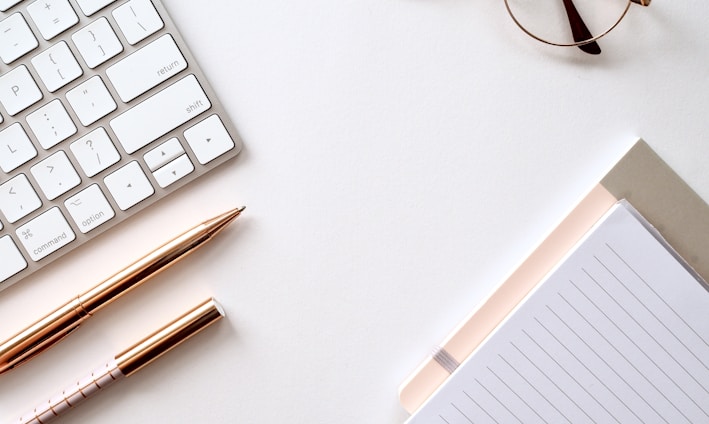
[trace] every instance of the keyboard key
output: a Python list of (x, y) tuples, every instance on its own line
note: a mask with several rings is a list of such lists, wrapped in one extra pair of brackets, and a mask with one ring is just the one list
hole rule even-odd
[(92, 69), (103, 63), (123, 51), (123, 47), (115, 33), (112, 29), (106, 18), (102, 17), (83, 28), (72, 35), (72, 39), (78, 50), (88, 67)]
[(76, 127), (62, 104), (60, 100), (56, 99), (27, 116), (27, 122), (40, 144), (45, 149), (49, 149), (64, 140), (75, 134), (77, 131)]
[(169, 162), (185, 153), (183, 148), (178, 139), (173, 137), (159, 146), (148, 152), (144, 155), (144, 159), (149, 169), (153, 171), (161, 167)]
[(75, 195), (67, 199), (64, 204), (70, 215), (81, 232), (85, 234), (113, 218), (115, 213), (106, 198), (97, 184), (93, 184)]
[(82, 11), (86, 16), (90, 16), (100, 10), (104, 7), (114, 2), (116, 0), (77, 0), (77, 2)]
[(110, 125), (119, 141), (128, 154), (133, 153), (163, 135), (209, 109), (212, 105), (193, 74), (189, 75), (139, 104), (111, 121)]
[(104, 180), (106, 186), (121, 210), (126, 210), (143, 200), (149, 197), (154, 193), (154, 189), (139, 164), (135, 161), (133, 161), (107, 176)]
[(31, 167), (31, 172), (37, 183), (47, 199), (52, 200), (67, 192), (69, 190), (79, 185), (81, 181), (79, 176), (64, 151), (59, 151)]
[(40, 45), (25, 20), (20, 13), (16, 13), (0, 22), (0, 58), (5, 64), (9, 64)]
[(65, 41), (61, 41), (34, 57), (31, 61), (40, 78), (45, 85), (48, 91), (53, 92), (73, 81), (82, 75), (83, 71)]
[(22, 0), (0, 0), (0, 11), (4, 12), (8, 10), (13, 6), (19, 3)]
[(27, 5), (27, 11), (45, 40), (49, 40), (64, 31), (78, 23), (79, 21), (78, 17), (67, 0), (38, 0)]
[(15, 123), (0, 132), (0, 167), (4, 172), (8, 173), (25, 163), (37, 155), (37, 151), (22, 127), (19, 123)]
[(120, 160), (120, 155), (103, 127), (100, 127), (83, 137), (70, 144), (70, 148), (82, 169), (87, 177), (92, 177)]
[(27, 263), (17, 247), (9, 235), (0, 237), (0, 258), (3, 258), (0, 262), (0, 282), (4, 281), (27, 267)]
[(0, 185), (0, 209), (10, 223), (14, 223), (41, 207), (42, 203), (40, 199), (34, 190), (25, 174), (20, 174)]
[(167, 187), (182, 178), (194, 171), (194, 166), (187, 155), (183, 153), (183, 155), (165, 165), (153, 173), (154, 176), (159, 186), (163, 188)]
[(150, 0), (132, 0), (113, 10), (113, 15), (119, 27), (130, 44), (134, 45), (161, 29), (164, 24)]
[(192, 149), (200, 164), (205, 164), (213, 160), (228, 151), (234, 148), (235, 144), (221, 121), (217, 115), (213, 115), (206, 119), (186, 130), (184, 134), (186, 140)]
[(106, 69), (106, 73), (121, 99), (127, 103), (145, 92), (187, 68), (187, 63), (173, 39), (171, 35), (167, 34), (154, 41), (117, 63)]
[(53, 207), (20, 227), (16, 230), (16, 234), (20, 241), (32, 260), (36, 262), (65, 246), (75, 239), (75, 234), (62, 214), (58, 207)]
[(73, 89), (67, 92), (66, 97), (81, 122), (84, 126), (88, 126), (117, 108), (116, 104), (103, 82), (99, 76), (95, 76)]
[(42, 99), (42, 94), (25, 65), (21, 65), (6, 73), (0, 77), (0, 101), (9, 115), (13, 116)]

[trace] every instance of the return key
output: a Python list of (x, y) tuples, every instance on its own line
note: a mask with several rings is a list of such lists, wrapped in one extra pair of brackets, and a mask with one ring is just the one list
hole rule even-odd
[(108, 68), (106, 74), (116, 90), (122, 101), (127, 103), (181, 71), (187, 68), (187, 62), (170, 34), (166, 34)]

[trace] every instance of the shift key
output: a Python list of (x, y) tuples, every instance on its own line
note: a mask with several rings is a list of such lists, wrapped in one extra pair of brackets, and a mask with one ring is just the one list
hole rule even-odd
[(194, 75), (189, 75), (180, 80), (110, 121), (110, 125), (116, 137), (128, 154), (133, 153), (167, 133), (206, 111), (211, 107), (210, 101)]

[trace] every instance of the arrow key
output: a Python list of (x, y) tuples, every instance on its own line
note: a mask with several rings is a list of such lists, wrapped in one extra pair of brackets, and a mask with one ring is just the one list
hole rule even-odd
[(185, 138), (200, 163), (205, 164), (217, 158), (236, 146), (220, 119), (216, 114), (211, 116), (186, 130), (184, 133)]
[(154, 171), (168, 163), (186, 152), (183, 148), (178, 139), (173, 137), (145, 154), (144, 157), (146, 164), (151, 171)]
[(120, 209), (125, 211), (138, 203), (154, 194), (154, 188), (140, 166), (137, 161), (133, 161), (105, 177), (104, 182)]
[(183, 155), (174, 160), (156, 171), (153, 174), (160, 187), (164, 188), (170, 185), (194, 171), (194, 166), (186, 154)]

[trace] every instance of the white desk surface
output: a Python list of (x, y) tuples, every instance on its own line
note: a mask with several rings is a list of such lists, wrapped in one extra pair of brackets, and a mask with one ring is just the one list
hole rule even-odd
[(603, 55), (594, 58), (576, 50), (547, 47), (525, 37), (509, 19), (501, 0), (391, 0), (211, 1), (166, 0), (166, 5), (245, 140), (245, 149), (237, 159), (50, 267), (0, 294), (0, 336), (7, 336), (198, 221), (243, 203), (248, 209), (232, 228), (206, 247), (101, 312), (59, 346), (0, 378), (0, 422), (8, 421), (202, 299), (213, 295), (227, 308), (228, 318), (74, 411), (64, 422), (93, 423), (320, 423), (357, 424), (403, 423), (407, 416), (398, 404), (397, 386), (438, 342), (515, 267), (640, 135), (705, 199), (709, 199), (709, 123), (709, 3), (655, 0), (649, 8), (634, 7), (618, 28), (602, 41)]

